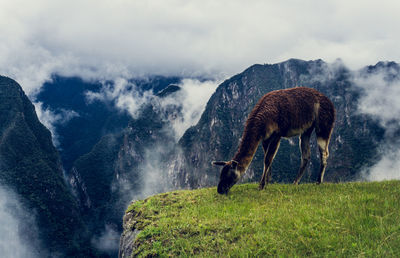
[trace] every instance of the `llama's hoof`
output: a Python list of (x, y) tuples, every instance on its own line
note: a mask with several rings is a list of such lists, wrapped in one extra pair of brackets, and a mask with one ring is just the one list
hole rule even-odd
[(295, 181), (294, 180), (293, 185), (298, 185), (298, 183), (299, 182)]
[(265, 186), (266, 185), (262, 185), (260, 184), (258, 188), (260, 189), (258, 190), (263, 190)]

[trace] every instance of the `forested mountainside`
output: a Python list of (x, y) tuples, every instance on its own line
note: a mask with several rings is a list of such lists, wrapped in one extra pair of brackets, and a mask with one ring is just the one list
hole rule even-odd
[[(84, 256), (90, 253), (96, 253), (91, 250), (89, 233), (81, 217), (77, 203), (63, 178), (62, 164), (58, 153), (53, 145), (50, 132), (38, 120), (34, 107), (18, 84), (10, 78), (0, 76), (0, 184), (13, 190), (31, 212), (30, 216), (35, 217), (39, 230), (39, 236), (40, 240), (31, 238), (30, 241), (40, 243), (47, 248), (39, 255), (65, 255)], [(30, 228), (26, 228), (24, 232), (19, 232), (29, 239)]]
[[(133, 199), (143, 198), (147, 195), (172, 189), (172, 187), (167, 181), (171, 178), (158, 167), (166, 163), (167, 155), (175, 143), (175, 139), (169, 124), (167, 123), (163, 113), (159, 110), (156, 99), (154, 103), (149, 103), (143, 107), (142, 114), (139, 118), (131, 120), (127, 128), (119, 133), (106, 135), (94, 147), (92, 151), (76, 160), (70, 172), (70, 180), (84, 214), (84, 218), (92, 233), (100, 237), (108, 230), (120, 233), (122, 229), (121, 219), (127, 204)], [(115, 242), (116, 249), (119, 242)]]
[[(111, 85), (113, 87), (111, 82), (89, 82), (76, 77), (62, 77), (54, 75), (52, 80), (44, 84), (41, 91), (37, 96), (35, 101), (42, 103), (42, 108), (46, 110), (50, 110), (56, 115), (62, 116), (66, 114), (71, 114), (68, 121), (60, 121), (54, 123), (54, 127), (64, 168), (69, 171), (73, 165), (73, 162), (81, 156), (89, 152), (93, 147), (103, 136), (107, 134), (120, 132), (127, 127), (131, 117), (128, 112), (123, 112), (115, 106), (114, 100), (98, 101), (90, 101), (86, 95), (91, 92), (100, 93), (105, 85)], [(138, 90), (157, 92), (161, 91), (171, 84), (178, 83), (181, 79), (177, 77), (167, 77), (155, 76), (147, 79), (136, 79), (131, 81), (132, 84), (136, 85)]]

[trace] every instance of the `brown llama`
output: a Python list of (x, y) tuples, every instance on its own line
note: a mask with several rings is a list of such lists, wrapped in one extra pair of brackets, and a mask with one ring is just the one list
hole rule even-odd
[(223, 166), (220, 177), (220, 181), (218, 185), (218, 193), (223, 194), (227, 194), (229, 190), (240, 178), (246, 171), (252, 160), (260, 142), (262, 142), (264, 153), (264, 170), (259, 185), (260, 191), (271, 179), (271, 173), (270, 166), (279, 147), (281, 137), (289, 137), (300, 135), (301, 164), (294, 184), (298, 184), (310, 159), (310, 137), (314, 129), (317, 137), (317, 142), (320, 154), (320, 167), (318, 183), (322, 183), (329, 154), (328, 147), (335, 120), (335, 111), (333, 103), (325, 96), (317, 90), (304, 87), (296, 87), (294, 88), (272, 91), (262, 97), (253, 109), (246, 122), (245, 127), (238, 150), (231, 161), (223, 162), (214, 162), (211, 164)]

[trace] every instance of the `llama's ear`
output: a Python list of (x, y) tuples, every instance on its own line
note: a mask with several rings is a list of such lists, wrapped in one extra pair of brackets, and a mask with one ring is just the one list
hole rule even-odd
[(233, 160), (231, 162), (233, 170), (234, 169), (236, 169), (238, 165), (238, 162)]
[(214, 161), (213, 160), (212, 165), (219, 166), (225, 166), (226, 164), (226, 162), (222, 161)]

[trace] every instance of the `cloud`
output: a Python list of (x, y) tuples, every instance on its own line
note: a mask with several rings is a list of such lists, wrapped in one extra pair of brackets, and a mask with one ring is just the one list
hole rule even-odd
[(365, 113), (371, 115), (380, 121), (381, 124), (386, 127), (391, 123), (395, 121), (400, 122), (398, 115), (400, 111), (400, 103), (398, 100), (400, 96), (400, 80), (391, 80), (387, 77), (390, 73), (395, 74), (399, 72), (389, 68), (389, 70), (379, 70), (369, 75), (361, 76), (355, 78), (355, 83), (365, 91), (360, 101), (359, 110), (361, 113)]
[(184, 79), (179, 85), (181, 88), (181, 90), (165, 98), (160, 100), (163, 107), (166, 108), (170, 105), (174, 105), (180, 107), (182, 107), (180, 116), (172, 121), (172, 126), (175, 132), (175, 136), (178, 140), (189, 127), (195, 125), (199, 121), (200, 117), (203, 112), (208, 101), (221, 81), (219, 80), (211, 80), (201, 81), (194, 79)]
[(111, 254), (115, 253), (118, 251), (119, 245), (120, 233), (111, 226), (110, 225), (106, 225), (104, 230), (100, 236), (93, 238), (91, 242), (94, 246), (94, 247), (103, 252), (105, 252)]
[(157, 74), (189, 77), (222, 75), (230, 76), (239, 72), (254, 63), (276, 63), (290, 58), (315, 59), (321, 58), (329, 62), (341, 57), (347, 65), (357, 68), (381, 60), (400, 60), (400, 52), (397, 47), (400, 42), (398, 10), (400, 3), (394, 0), (384, 0), (379, 2), (351, 1), (322, 1), (313, 0), (306, 3), (292, 0), (288, 1), (195, 0), (147, 1), (106, 0), (62, 1), (40, 0), (33, 2), (25, 0), (6, 1), (0, 0), (0, 7), (0, 73), (12, 77), (21, 83), (28, 95), (33, 96), (39, 91), (44, 81), (50, 80), (52, 72), (68, 76), (76, 75), (89, 80), (127, 78)]
[(34, 216), (28, 213), (18, 200), (17, 196), (11, 191), (4, 188), (0, 185), (0, 253), (2, 257), (8, 258), (31, 258), (40, 257), (41, 255), (46, 256), (44, 252), (39, 250), (37, 235), (37, 230), (34, 223)]
[(123, 111), (127, 111), (133, 118), (137, 118), (139, 114), (139, 110), (141, 106), (149, 101), (154, 96), (151, 90), (147, 91), (143, 91), (134, 84), (123, 78), (117, 78), (116, 80), (112, 81), (103, 82), (103, 85), (99, 92), (95, 92), (89, 91), (85, 93), (87, 99), (89, 103), (95, 101), (112, 102), (118, 108)]
[(378, 68), (373, 71), (368, 73), (364, 70), (354, 76), (354, 83), (363, 90), (359, 103), (358, 112), (369, 115), (378, 121), (385, 130), (384, 139), (380, 147), (380, 160), (373, 166), (365, 169), (362, 173), (362, 177), (370, 181), (377, 181), (395, 179), (400, 179), (400, 175), (399, 171), (400, 165), (400, 142), (397, 140), (400, 126), (400, 119), (398, 115), (400, 111), (400, 104), (398, 100), (400, 97), (400, 80), (399, 73), (400, 71), (398, 67), (392, 66), (388, 63), (381, 63), (384, 68)]
[(387, 150), (384, 153), (378, 163), (367, 169), (362, 172), (362, 177), (369, 181), (395, 180), (400, 180), (400, 174), (399, 170), (400, 166), (400, 151), (398, 148), (394, 150), (390, 147), (391, 151)]
[(41, 123), (45, 126), (51, 131), (52, 135), (53, 144), (57, 147), (59, 146), (59, 142), (58, 138), (59, 136), (56, 130), (56, 125), (62, 125), (67, 123), (72, 119), (76, 117), (80, 117), (78, 113), (72, 110), (61, 109), (54, 111), (48, 108), (44, 108), (42, 102), (34, 102), (35, 108), (35, 110)]
[[(175, 118), (171, 120), (176, 139), (179, 139), (188, 128), (194, 125), (198, 122), (208, 100), (222, 80), (209, 80), (201, 81), (197, 79), (184, 79), (178, 84), (180, 90), (165, 97), (161, 98), (157, 97), (151, 90), (144, 91), (140, 89), (133, 83), (123, 78), (117, 78), (116, 80), (104, 82), (102, 87), (98, 92), (88, 91), (85, 94), (88, 102), (98, 101), (112, 103), (120, 110), (129, 113), (134, 119), (139, 117), (140, 113), (140, 108), (145, 104), (151, 103), (160, 112), (166, 114), (169, 108), (179, 109), (180, 111)], [(52, 119), (44, 119), (44, 121), (48, 121)]]

